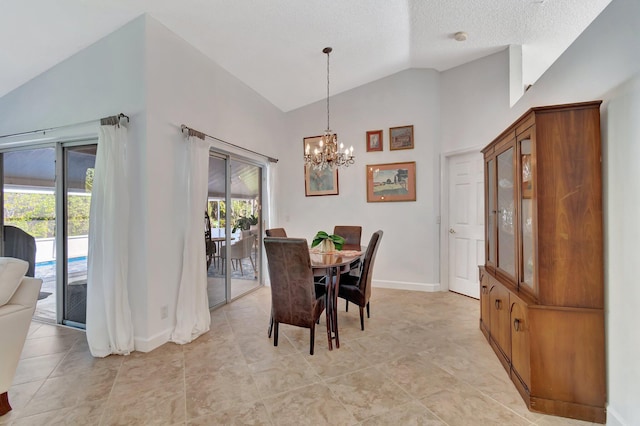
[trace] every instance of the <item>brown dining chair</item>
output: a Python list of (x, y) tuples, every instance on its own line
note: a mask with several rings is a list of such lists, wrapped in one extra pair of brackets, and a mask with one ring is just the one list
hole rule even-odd
[(338, 226), (340, 225), (334, 227), (333, 234), (343, 237), (345, 241), (342, 248), (344, 250), (361, 250), (361, 240), (362, 226)]
[[(334, 235), (339, 235), (345, 239), (342, 249), (345, 250), (361, 250), (361, 240), (362, 226), (342, 226), (338, 225), (334, 227)], [(349, 271), (342, 273), (345, 275), (358, 275), (360, 267), (360, 258), (350, 264)]]
[[(314, 354), (315, 326), (325, 308), (325, 295), (316, 292), (308, 245), (306, 239), (292, 238), (265, 237), (263, 241), (267, 258), (271, 285), (274, 346), (278, 345), (279, 324), (283, 323), (310, 329), (310, 355)], [(329, 335), (330, 325), (327, 320), (327, 331)]]
[(369, 301), (371, 294), (371, 283), (375, 259), (381, 238), (383, 234), (383, 230), (378, 230), (373, 234), (367, 247), (365, 257), (362, 263), (360, 275), (356, 276), (345, 274), (341, 275), (339, 284), (338, 297), (342, 298), (346, 300), (346, 309), (348, 313), (348, 303), (351, 302), (359, 305), (361, 329), (364, 330), (364, 323), (363, 310), (366, 306), (367, 314), (368, 319), (370, 316), (370, 306)]
[(265, 230), (265, 232), (267, 237), (279, 237), (286, 238), (287, 236), (286, 232), (284, 228), (273, 228)]

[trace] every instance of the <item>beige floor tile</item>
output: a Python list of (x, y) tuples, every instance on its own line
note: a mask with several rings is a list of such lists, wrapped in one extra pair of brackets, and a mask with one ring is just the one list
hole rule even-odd
[(387, 412), (394, 407), (411, 400), (411, 396), (390, 380), (380, 371), (373, 366), (359, 371), (334, 378), (325, 380), (328, 387), (337, 398), (358, 421), (362, 421), (371, 417), (378, 416)]
[(64, 352), (63, 353), (53, 354), (22, 359), (19, 363), (14, 377), (13, 384), (19, 384), (46, 379), (55, 369), (65, 356)]
[(271, 425), (272, 423), (266, 408), (262, 402), (256, 401), (252, 402), (241, 403), (231, 407), (220, 409), (213, 413), (194, 419), (188, 420), (187, 425), (199, 426), (222, 425), (227, 425), (231, 426), (238, 425)]
[(286, 357), (271, 359), (249, 364), (249, 369), (261, 395), (265, 397), (279, 393), (285, 392), (311, 384), (319, 382), (321, 379), (310, 367), (306, 360), (298, 354), (293, 354)]
[(185, 423), (185, 393), (183, 388), (160, 387), (150, 390), (137, 392), (132, 394), (119, 394), (114, 392), (106, 406), (101, 425), (125, 425), (172, 424)]
[(445, 422), (450, 425), (470, 426), (483, 425), (530, 425), (530, 422), (495, 401), (484, 395), (470, 385), (461, 383), (456, 386), (450, 386), (421, 399), (420, 402)]
[(394, 407), (384, 414), (367, 419), (360, 424), (363, 426), (384, 426), (388, 425), (417, 426), (445, 426), (447, 425), (425, 407), (416, 401), (411, 402)]
[(297, 426), (308, 425), (312, 426), (329, 425), (356, 425), (356, 420), (325, 384), (317, 383), (285, 393), (265, 398), (264, 402), (275, 425), (293, 425)]
[(214, 374), (206, 374), (190, 378), (186, 383), (186, 396), (187, 418), (194, 419), (214, 413), (220, 410), (233, 409), (239, 405), (260, 400), (260, 395), (256, 384), (248, 369), (240, 371), (234, 367), (226, 369), (221, 369)]
[(106, 400), (101, 401), (94, 401), (83, 404), (79, 406), (58, 409), (35, 415), (16, 419), (12, 424), (18, 426), (40, 426), (44, 425), (51, 426), (57, 425), (72, 426), (99, 425), (106, 405)]

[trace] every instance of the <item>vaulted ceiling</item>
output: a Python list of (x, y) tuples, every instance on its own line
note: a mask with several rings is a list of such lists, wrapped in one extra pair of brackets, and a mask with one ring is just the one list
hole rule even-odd
[[(612, 0), (265, 0), (55, 0), (0, 0), (0, 97), (144, 13), (149, 14), (282, 110), (289, 111), (326, 97), (326, 56), (321, 52), (324, 47), (331, 46), (331, 95), (336, 94), (409, 68), (431, 68), (442, 71), (499, 51), (510, 45), (523, 46), (524, 83), (532, 83), (578, 36)], [(455, 41), (454, 34), (461, 31), (467, 32), (467, 41)]]

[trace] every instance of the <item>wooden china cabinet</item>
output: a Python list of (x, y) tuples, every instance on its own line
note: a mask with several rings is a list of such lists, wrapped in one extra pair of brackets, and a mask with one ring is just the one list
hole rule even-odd
[(605, 365), (603, 238), (600, 123), (599, 112), (600, 101), (532, 108), (484, 149), (485, 169), (485, 265), (480, 267), (481, 329), (530, 410), (605, 424), (606, 379)]

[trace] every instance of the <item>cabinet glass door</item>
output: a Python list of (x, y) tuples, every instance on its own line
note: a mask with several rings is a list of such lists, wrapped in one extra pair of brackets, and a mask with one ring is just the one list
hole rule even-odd
[(514, 150), (513, 146), (497, 156), (497, 222), (498, 234), (497, 243), (498, 255), (497, 264), (498, 268), (515, 278), (516, 274), (515, 259), (515, 251), (514, 212), (515, 189), (514, 182)]
[(521, 214), (520, 229), (521, 236), (520, 273), (521, 285), (527, 286), (533, 291), (535, 291), (535, 282), (534, 278), (535, 264), (533, 229), (534, 224), (533, 211), (533, 185), (535, 181), (534, 176), (534, 161), (532, 146), (532, 142), (530, 137), (519, 141), (520, 149), (520, 162), (519, 169), (522, 176), (521, 182), (520, 209)]
[(491, 265), (496, 265), (496, 223), (495, 188), (496, 184), (495, 163), (495, 159), (493, 158), (487, 162), (487, 204), (486, 208), (487, 226), (486, 234), (487, 248), (487, 263)]

